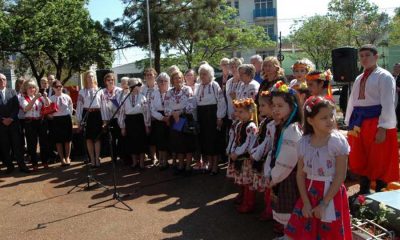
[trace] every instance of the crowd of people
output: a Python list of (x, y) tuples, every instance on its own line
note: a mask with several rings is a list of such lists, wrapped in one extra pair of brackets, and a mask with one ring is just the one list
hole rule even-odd
[[(218, 174), (220, 161), (229, 161), (226, 174), (238, 187), (238, 194), (235, 200), (239, 214), (254, 211), (256, 192), (264, 194), (265, 209), (260, 216), (260, 220), (274, 220), (274, 232), (283, 239), (351, 239), (349, 207), (344, 183), (348, 166), (353, 173), (360, 175), (360, 194), (369, 194), (371, 181), (376, 181), (376, 191), (381, 191), (388, 182), (399, 180), (395, 103), (396, 85), (393, 76), (387, 71), (377, 65), (379, 51), (372, 45), (365, 45), (359, 49), (359, 58), (364, 71), (354, 82), (348, 104), (345, 122), (349, 127), (348, 139), (338, 130), (335, 118), (337, 111), (331, 88), (332, 75), (330, 71), (317, 71), (309, 59), (299, 59), (292, 67), (294, 79), (288, 82), (277, 58), (273, 57), (262, 58), (257, 55), (251, 57), (250, 64), (245, 64), (241, 58), (223, 58), (220, 62), (222, 76), (215, 78), (214, 68), (206, 62), (202, 62), (197, 70), (191, 69), (182, 72), (176, 65), (159, 74), (152, 68), (145, 69), (143, 82), (138, 78), (121, 78), (121, 87), (116, 86), (116, 77), (112, 72), (104, 76), (105, 89), (99, 88), (94, 71), (86, 71), (83, 76), (83, 87), (80, 91), (75, 111), (71, 98), (63, 92), (63, 84), (52, 75), (41, 80), (39, 88), (35, 80), (17, 80), (16, 91), (6, 88), (6, 77), (0, 73), (0, 134), (1, 158), (9, 173), (15, 169), (12, 160), (16, 160), (21, 171), (30, 172), (24, 161), (24, 142), (33, 170), (37, 172), (39, 157), (44, 168), (48, 167), (49, 154), (54, 144), (63, 165), (70, 165), (72, 127), (71, 117), (75, 112), (79, 130), (83, 133), (90, 164), (94, 168), (101, 166), (101, 140), (104, 127), (110, 126), (115, 157), (127, 159), (132, 169), (144, 170), (146, 157), (158, 162), (159, 170), (165, 170), (172, 164), (176, 174), (190, 175), (195, 166), (212, 175)], [(39, 140), (40, 157), (36, 152)]]

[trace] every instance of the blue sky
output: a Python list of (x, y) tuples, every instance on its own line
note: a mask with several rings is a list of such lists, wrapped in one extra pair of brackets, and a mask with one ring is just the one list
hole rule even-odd
[[(290, 33), (290, 27), (293, 23), (293, 20), (300, 19), (312, 16), (316, 14), (324, 15), (327, 11), (327, 7), (330, 0), (302, 0), (300, 4), (293, 5), (294, 0), (278, 0), (278, 28), (280, 32), (281, 30), (284, 37)], [(90, 0), (88, 7), (90, 13), (93, 19), (102, 22), (107, 18), (114, 19), (122, 16), (124, 6), (121, 0)], [(116, 59), (113, 65), (119, 65), (142, 59), (142, 58), (146, 57), (146, 53), (137, 48), (133, 48), (127, 50), (116, 52)], [(381, 12), (386, 12), (390, 15), (393, 15), (395, 7), (400, 7), (399, 0), (369, 0), (378, 5)], [(246, 0), (249, 1), (253, 0)]]

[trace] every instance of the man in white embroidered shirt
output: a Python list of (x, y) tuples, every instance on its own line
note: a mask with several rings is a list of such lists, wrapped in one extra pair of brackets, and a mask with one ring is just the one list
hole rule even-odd
[(349, 166), (352, 172), (361, 176), (360, 183), (360, 194), (368, 194), (370, 190), (370, 181), (376, 181), (376, 187), (375, 191), (379, 191), (386, 186), (387, 182), (398, 181), (399, 177), (397, 133), (396, 126), (396, 118), (394, 105), (395, 95), (395, 82), (390, 72), (378, 66), (378, 52), (375, 46), (369, 44), (362, 46), (359, 50), (359, 60), (365, 71), (356, 78), (351, 93), (348, 104), (345, 121), (349, 128), (349, 142), (351, 149), (349, 159)]

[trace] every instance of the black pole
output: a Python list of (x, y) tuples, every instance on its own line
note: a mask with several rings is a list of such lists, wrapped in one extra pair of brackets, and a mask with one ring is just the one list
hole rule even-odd
[(277, 58), (280, 63), (281, 67), (282, 65), (283, 60), (284, 62), (284, 55), (282, 53), (282, 39), (281, 32), (279, 32), (279, 49), (278, 53)]

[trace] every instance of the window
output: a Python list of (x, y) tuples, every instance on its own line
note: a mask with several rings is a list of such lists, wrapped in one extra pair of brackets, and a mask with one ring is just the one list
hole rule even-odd
[(273, 8), (273, 0), (255, 0), (255, 8), (258, 9), (262, 9)]
[(273, 36), (275, 36), (274, 32), (275, 34), (274, 28), (274, 24), (268, 24), (264, 27), (265, 31), (272, 40)]
[(239, 2), (240, 1), (236, 0), (234, 2), (234, 7), (238, 12), (239, 14)]

